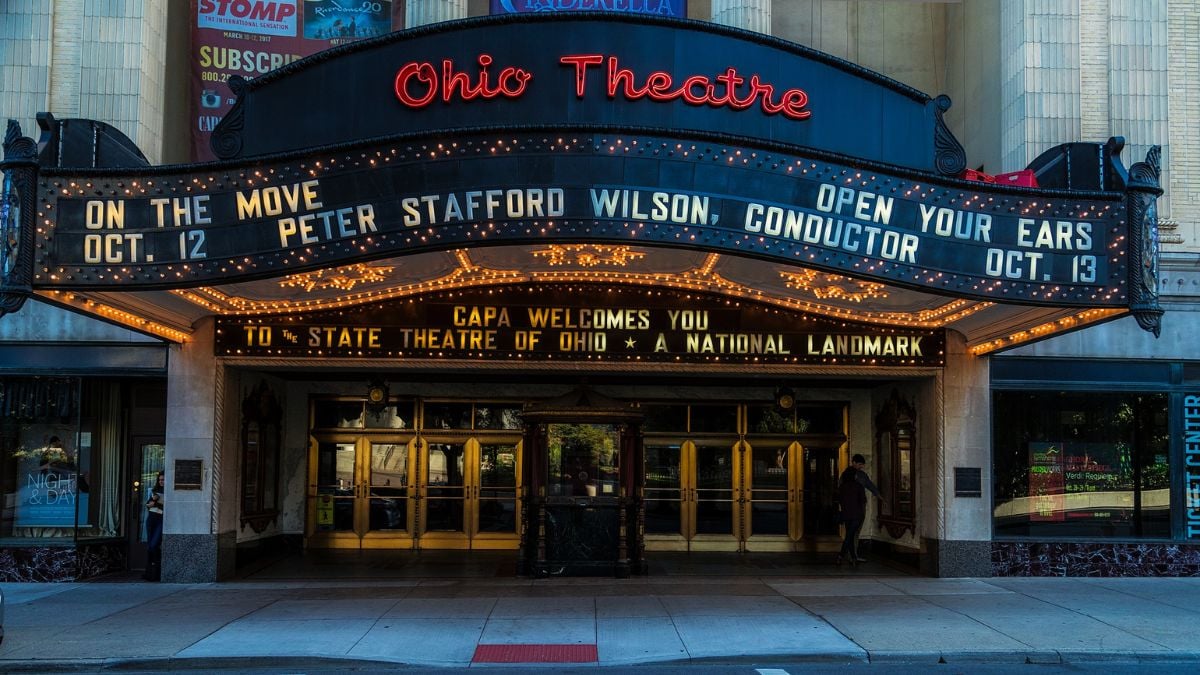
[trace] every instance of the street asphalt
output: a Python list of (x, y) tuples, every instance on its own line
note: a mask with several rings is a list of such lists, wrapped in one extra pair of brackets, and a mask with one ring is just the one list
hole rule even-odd
[(490, 662), (509, 666), (567, 657), (578, 665), (766, 663), (857, 664), (959, 664), (1180, 663), (1200, 670), (1200, 578), (983, 578), (941, 579), (894, 575), (884, 570), (872, 576), (650, 576), (621, 580), (607, 578), (529, 579), (512, 577), (303, 580), (254, 580), (201, 584), (112, 583), (4, 584), (6, 636), (0, 650), (0, 671), (101, 670), (236, 669), (304, 663), (334, 669), (394, 665), (468, 667)]

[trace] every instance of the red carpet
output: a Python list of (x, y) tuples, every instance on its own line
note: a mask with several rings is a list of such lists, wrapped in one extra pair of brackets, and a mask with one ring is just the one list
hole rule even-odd
[(477, 646), (472, 662), (477, 663), (593, 663), (598, 661), (597, 645), (591, 644), (482, 644)]

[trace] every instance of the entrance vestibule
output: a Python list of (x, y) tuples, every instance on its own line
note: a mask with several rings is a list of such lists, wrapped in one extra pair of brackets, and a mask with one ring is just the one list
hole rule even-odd
[[(561, 537), (572, 517), (555, 511), (585, 501), (592, 515), (624, 498), (626, 506), (644, 504), (641, 524), (629, 520), (630, 528), (640, 528), (640, 547), (650, 551), (823, 551), (833, 546), (839, 531), (833, 496), (838, 473), (849, 454), (849, 401), (807, 402), (785, 411), (772, 404), (704, 401), (691, 404), (650, 402), (634, 406), (645, 421), (628, 441), (638, 445), (637, 451), (618, 452), (625, 431), (606, 424), (542, 424), (534, 443), (545, 447), (536, 488), (524, 466), (531, 458), (530, 424), (520, 402), (393, 398), (378, 408), (360, 399), (314, 397), (311, 401), (304, 545), (313, 548), (390, 549), (518, 549), (523, 528), (556, 528)], [(545, 500), (549, 523), (532, 522), (524, 503), (531, 496)]]
[(517, 548), (521, 446), (518, 406), (506, 403), (418, 402), (412, 400), (392, 401), (377, 410), (358, 401), (314, 400), (310, 450), (306, 545), (316, 547), (357, 548), (513, 549)]

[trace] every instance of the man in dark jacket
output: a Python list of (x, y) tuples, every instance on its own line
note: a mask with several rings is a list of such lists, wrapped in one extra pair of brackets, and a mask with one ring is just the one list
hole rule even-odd
[(856, 537), (865, 517), (866, 493), (865, 488), (856, 479), (857, 470), (852, 464), (841, 475), (837, 491), (841, 519), (845, 528), (843, 544), (837, 558), (837, 564), (841, 564), (845, 560), (849, 562), (851, 566), (857, 566)]
[(867, 561), (858, 555), (857, 538), (865, 519), (867, 498), (865, 493), (870, 492), (879, 498), (880, 493), (865, 471), (865, 458), (860, 454), (855, 454), (851, 460), (851, 464), (842, 474), (839, 482), (838, 493), (841, 510), (841, 518), (845, 526), (845, 535), (842, 547), (837, 559), (838, 565), (845, 559), (852, 565)]

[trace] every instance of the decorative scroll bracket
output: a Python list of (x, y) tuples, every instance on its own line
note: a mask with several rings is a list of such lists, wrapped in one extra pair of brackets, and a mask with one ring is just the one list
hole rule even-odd
[(1140, 327), (1158, 337), (1161, 331), (1161, 318), (1164, 312), (1159, 304), (1158, 279), (1158, 268), (1160, 243), (1157, 210), (1157, 199), (1164, 193), (1160, 183), (1160, 168), (1161, 146), (1155, 145), (1148, 151), (1145, 162), (1139, 162), (1130, 167), (1126, 197), (1129, 231), (1129, 288), (1130, 310)]
[(0, 316), (18, 311), (32, 292), (34, 233), (33, 219), (38, 171), (37, 146), (33, 139), (23, 136), (19, 124), (10, 118), (3, 144), (4, 157), (0, 162), (0, 170), (4, 175), (2, 191), (0, 195)]
[(242, 135), (244, 128), (247, 82), (242, 76), (234, 75), (228, 81), (229, 88), (236, 97), (236, 101), (231, 109), (215, 127), (210, 138), (210, 144), (213, 151), (218, 158), (225, 160), (235, 158), (241, 154), (243, 143)]
[(966, 168), (966, 158), (965, 149), (949, 129), (944, 119), (944, 113), (950, 109), (952, 103), (950, 98), (944, 94), (939, 96), (934, 100), (936, 121), (934, 133), (935, 159), (934, 165), (939, 173), (944, 176), (959, 177)]

